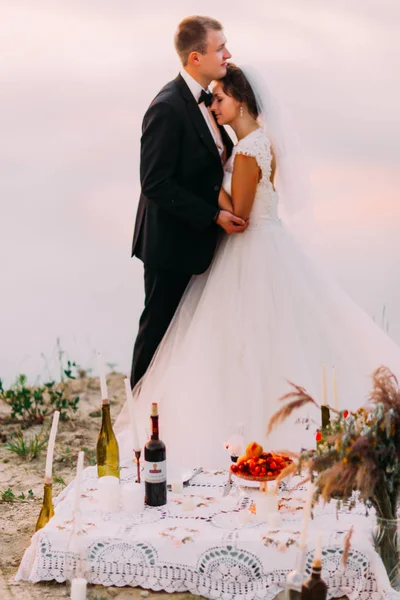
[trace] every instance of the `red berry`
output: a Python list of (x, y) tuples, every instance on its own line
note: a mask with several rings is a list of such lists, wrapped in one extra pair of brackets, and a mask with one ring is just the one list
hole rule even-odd
[(343, 417), (346, 418), (347, 418), (347, 417), (349, 413), (348, 409), (347, 411), (346, 409), (343, 413)]
[(316, 437), (316, 441), (319, 442), (322, 440), (322, 435), (320, 431), (317, 431)]

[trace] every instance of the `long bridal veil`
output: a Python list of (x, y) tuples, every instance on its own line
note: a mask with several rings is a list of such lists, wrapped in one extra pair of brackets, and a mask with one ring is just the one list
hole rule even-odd
[(279, 100), (276, 90), (276, 84), (269, 79), (267, 67), (256, 66), (252, 64), (241, 67), (254, 92), (259, 113), (258, 121), (270, 140), (276, 159), (276, 170), (274, 185), (279, 197), (279, 215), (289, 227), (296, 238), (303, 244), (309, 244), (313, 237), (315, 230), (314, 211), (315, 201), (310, 178), (311, 167), (304, 151), (304, 144), (297, 134), (297, 128), (290, 110)]

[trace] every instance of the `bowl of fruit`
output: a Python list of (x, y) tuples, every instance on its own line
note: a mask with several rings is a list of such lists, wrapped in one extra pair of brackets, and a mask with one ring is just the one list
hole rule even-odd
[(244, 455), (238, 457), (237, 461), (229, 467), (231, 471), (237, 477), (248, 481), (261, 482), (274, 481), (286, 467), (293, 462), (288, 456), (280, 455), (273, 452), (265, 452), (260, 444), (252, 441), (247, 447)]

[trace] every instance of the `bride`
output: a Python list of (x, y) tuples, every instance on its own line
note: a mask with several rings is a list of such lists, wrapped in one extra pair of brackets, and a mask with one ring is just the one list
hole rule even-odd
[[(159, 402), (161, 439), (166, 442), (169, 463), (194, 466), (225, 467), (229, 461), (224, 442), (230, 437), (239, 423), (243, 424), (246, 443), (255, 439), (269, 449), (310, 447), (315, 444), (315, 431), (319, 424), (317, 410), (308, 408), (281, 425), (266, 439), (266, 429), (269, 419), (279, 406), (278, 399), (289, 390), (288, 380), (302, 386), (316, 399), (320, 399), (321, 364), (334, 365), (337, 376), (341, 409), (357, 409), (365, 400), (372, 371), (382, 364), (400, 374), (400, 348), (333, 282), (308, 258), (278, 217), (278, 195), (274, 185), (276, 162), (269, 138), (259, 123), (259, 107), (253, 90), (243, 71), (230, 63), (225, 77), (215, 84), (212, 108), (219, 125), (230, 125), (239, 139), (225, 167), (225, 175), (219, 199), (219, 206), (249, 221), (248, 229), (240, 235), (223, 237), (208, 272), (192, 278), (168, 330), (146, 374), (133, 390), (137, 416), (143, 436), (148, 428), (151, 402)], [(128, 410), (126, 405), (117, 419), (116, 427), (122, 458), (132, 457), (132, 447)]]

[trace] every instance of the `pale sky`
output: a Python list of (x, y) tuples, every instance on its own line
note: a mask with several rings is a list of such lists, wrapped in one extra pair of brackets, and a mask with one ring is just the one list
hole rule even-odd
[(0, 0), (0, 133), (1, 263), (2, 285), (0, 321), (0, 376), (10, 382), (19, 371), (26, 371), (33, 381), (39, 375), (46, 377), (44, 354), (51, 370), (55, 361), (54, 347), (58, 335), (68, 356), (91, 368), (96, 347), (121, 370), (129, 371), (132, 345), (143, 300), (141, 263), (128, 257), (139, 191), (138, 170), (140, 126), (144, 111), (162, 85), (176, 76), (180, 67), (171, 42), (176, 25), (187, 14), (208, 14), (222, 20), (233, 60), (239, 65), (253, 63), (264, 70), (276, 98), (291, 117), (312, 182), (315, 211), (311, 249), (361, 306), (378, 317), (386, 303), (391, 335), (400, 343), (400, 243), (398, 239), (400, 220), (400, 120), (399, 116), (400, 96), (400, 6), (397, 0), (337, 0), (328, 4), (317, 0), (254, 0), (250, 3), (223, 0), (219, 2), (108, 0), (12, 0)]

